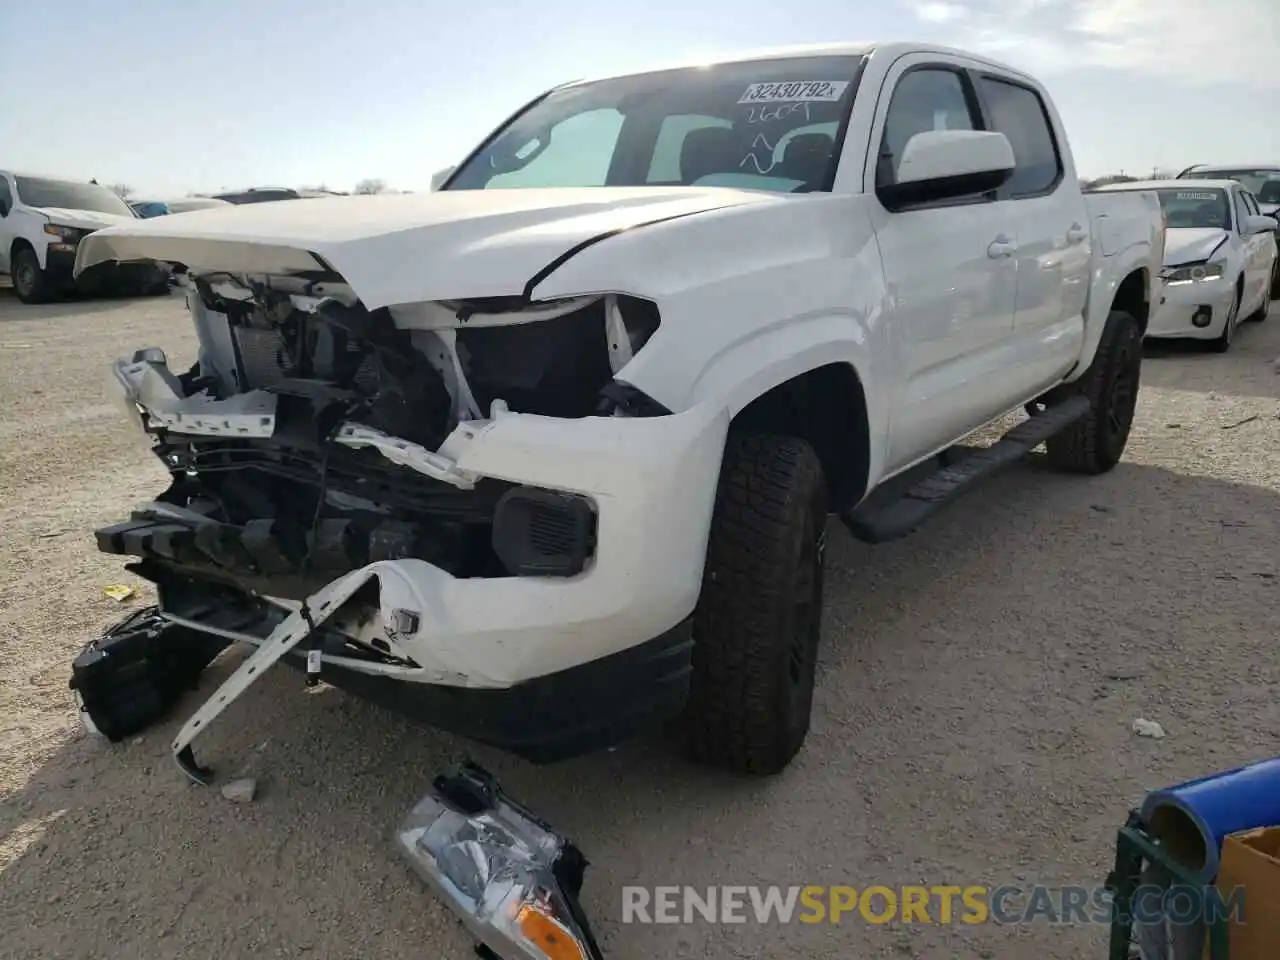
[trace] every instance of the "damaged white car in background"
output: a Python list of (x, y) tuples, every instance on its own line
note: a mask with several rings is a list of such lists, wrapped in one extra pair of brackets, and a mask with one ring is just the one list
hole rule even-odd
[[(856, 537), (875, 543), (908, 534), (960, 493), (1043, 442), (1053, 466), (1086, 475), (1109, 471), (1122, 456), (1138, 396), (1142, 337), (1158, 287), (1165, 235), (1154, 194), (1083, 195), (1054, 105), (1034, 78), (961, 51), (911, 44), (826, 48), (565, 85), (538, 97), (493, 133), (430, 194), (344, 197), (196, 212), (98, 231), (81, 243), (77, 266), (150, 257), (174, 265), (201, 344), (197, 364), (181, 373), (153, 346), (115, 364), (115, 391), (173, 477), (169, 489), (126, 521), (97, 531), (100, 550), (133, 558), (130, 569), (158, 586), (159, 610), (86, 651), (71, 680), (91, 721), (117, 736), (151, 717), (109, 662), (172, 663), (174, 648), (196, 650), (177, 666), (151, 668), (150, 702), (171, 702), (223, 642), (244, 641), (257, 648), (185, 723), (172, 746), (187, 775), (208, 782), (191, 742), (275, 661), (439, 727), (543, 763), (613, 743), (670, 721), (693, 757), (754, 775), (780, 772), (802, 747), (809, 729), (822, 613), (826, 518), (836, 512)], [(491, 950), (510, 957), (598, 956), (573, 898), (583, 865), (572, 847), (502, 796), (481, 771), (442, 780), (398, 836), (403, 850)], [(994, 446), (965, 456), (957, 441), (1019, 407), (1029, 416)], [(134, 655), (104, 659), (103, 643)]]

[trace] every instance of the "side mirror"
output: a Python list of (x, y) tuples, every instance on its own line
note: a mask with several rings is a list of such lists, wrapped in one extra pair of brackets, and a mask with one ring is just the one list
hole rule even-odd
[(456, 169), (456, 164), (445, 168), (437, 172), (432, 176), (430, 184), (430, 191), (437, 191), (440, 187)]
[(1248, 235), (1253, 235), (1264, 232), (1275, 232), (1280, 225), (1280, 221), (1271, 216), (1263, 215), (1249, 215), (1245, 221), (1245, 233)]
[(895, 182), (877, 185), (877, 194), (890, 210), (900, 209), (909, 205), (946, 200), (995, 190), (1007, 181), (1015, 168), (1015, 156), (1009, 140), (998, 131), (940, 130), (919, 132), (909, 139), (900, 158)]

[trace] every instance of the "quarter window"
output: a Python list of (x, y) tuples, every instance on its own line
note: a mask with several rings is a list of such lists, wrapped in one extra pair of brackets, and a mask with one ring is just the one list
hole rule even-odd
[(977, 128), (963, 79), (957, 71), (939, 68), (913, 70), (903, 75), (894, 90), (886, 116), (884, 130), (877, 160), (877, 184), (885, 185), (896, 182), (898, 166), (907, 143), (917, 133), (938, 130), (972, 130)]
[(990, 77), (983, 77), (980, 82), (983, 98), (991, 118), (993, 129), (1005, 135), (1012, 145), (1016, 163), (1014, 172), (1003, 188), (1012, 198), (1027, 197), (1043, 194), (1053, 189), (1062, 176), (1063, 167), (1046, 108), (1038, 93), (1026, 87)]

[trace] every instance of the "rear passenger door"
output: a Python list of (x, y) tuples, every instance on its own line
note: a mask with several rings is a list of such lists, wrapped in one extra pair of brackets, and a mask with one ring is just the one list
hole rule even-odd
[(1016, 288), (1016, 233), (1007, 205), (989, 193), (890, 211), (879, 202), (875, 187), (892, 181), (908, 139), (920, 132), (949, 129), (982, 129), (982, 116), (965, 59), (929, 54), (911, 54), (900, 58), (889, 70), (881, 88), (872, 127), (866, 169), (866, 190), (887, 284), (886, 326), (898, 360), (885, 465), (890, 472), (898, 472), (958, 439), (1017, 402), (1006, 389), (1002, 352), (1011, 338)]
[(1007, 203), (1018, 238), (1014, 346), (1007, 372), (1022, 400), (1054, 384), (1077, 362), (1082, 346), (1090, 270), (1091, 242), (1090, 225), (1084, 197), (1062, 151), (1062, 134), (1038, 89), (1012, 76), (983, 71), (977, 74), (976, 84), (988, 127), (1005, 135), (1013, 147), (1017, 168), (997, 195)]

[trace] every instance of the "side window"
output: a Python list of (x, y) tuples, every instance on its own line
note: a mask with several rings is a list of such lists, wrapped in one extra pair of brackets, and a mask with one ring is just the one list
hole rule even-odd
[(1059, 180), (1064, 170), (1045, 106), (1037, 92), (1023, 86), (989, 77), (983, 77), (980, 82), (983, 97), (990, 115), (993, 129), (1005, 135), (1012, 145), (1016, 163), (1015, 170), (1003, 189), (1014, 198), (1039, 195), (1051, 190)]
[(608, 174), (624, 119), (621, 113), (611, 108), (603, 108), (574, 115), (558, 124), (544, 134), (548, 139), (545, 147), (538, 136), (516, 150), (516, 157), (521, 158), (540, 150), (536, 156), (520, 169), (495, 175), (487, 184), (489, 188), (518, 187), (530, 182), (539, 186), (585, 187), (606, 185)]
[(732, 129), (732, 122), (719, 118), (690, 114), (668, 116), (664, 118), (656, 139), (653, 156), (646, 179), (646, 183), (669, 184), (686, 183), (681, 166), (681, 160), (689, 133), (704, 129)]
[(1243, 191), (1231, 191), (1235, 201), (1236, 219), (1236, 233), (1245, 234), (1245, 222), (1249, 214), (1244, 198)]
[(896, 183), (897, 168), (907, 142), (917, 133), (936, 130), (972, 130), (978, 128), (966, 92), (965, 82), (959, 72), (939, 67), (913, 70), (903, 75), (898, 82), (889, 104), (877, 161), (876, 184)]
[(1248, 215), (1255, 216), (1260, 214), (1260, 210), (1257, 205), (1256, 200), (1253, 194), (1247, 191), (1242, 191), (1242, 194)]
[(13, 197), (9, 182), (6, 176), (0, 174), (0, 216), (7, 216), (13, 205)]

